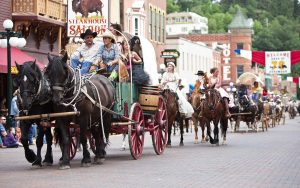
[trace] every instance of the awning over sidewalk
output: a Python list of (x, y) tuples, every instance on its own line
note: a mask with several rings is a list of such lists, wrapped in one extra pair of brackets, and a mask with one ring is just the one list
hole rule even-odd
[[(11, 65), (12, 69), (11, 70), (12, 74), (16, 74), (17, 72), (16, 66), (15, 63), (16, 61), (18, 64), (22, 64), (27, 61), (34, 61), (35, 59), (35, 58), (28, 55), (24, 52), (17, 48), (11, 48)], [(0, 48), (0, 73), (7, 73), (7, 48)], [(45, 65), (43, 63), (36, 61), (36, 63), (42, 71), (43, 68), (44, 70)]]

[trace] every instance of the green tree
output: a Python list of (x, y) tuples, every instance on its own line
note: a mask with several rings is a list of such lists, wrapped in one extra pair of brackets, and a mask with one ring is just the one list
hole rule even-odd
[(174, 0), (167, 0), (167, 14), (174, 12), (179, 12), (180, 8), (177, 4), (175, 4)]

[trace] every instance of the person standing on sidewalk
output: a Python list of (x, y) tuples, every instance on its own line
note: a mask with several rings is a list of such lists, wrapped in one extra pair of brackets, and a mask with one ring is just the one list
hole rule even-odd
[(13, 95), (13, 97), (11, 103), (11, 108), (10, 115), (12, 119), (12, 129), (13, 127), (12, 133), (15, 134), (15, 132), (17, 125), (17, 120), (16, 122), (15, 117), (19, 115), (19, 109), (17, 103), (17, 97), (19, 90), (16, 90)]

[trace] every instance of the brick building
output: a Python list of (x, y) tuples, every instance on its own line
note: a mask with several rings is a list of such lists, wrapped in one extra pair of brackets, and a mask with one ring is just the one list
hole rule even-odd
[(251, 19), (246, 19), (239, 9), (231, 22), (228, 27), (228, 33), (220, 34), (196, 34), (184, 35), (183, 37), (195, 42), (204, 42), (209, 46), (213, 48), (219, 48), (222, 52), (222, 62), (220, 67), (223, 83), (228, 83), (232, 81), (235, 82), (240, 75), (245, 72), (251, 72), (251, 61), (247, 59), (237, 56), (234, 52), (235, 49), (251, 50), (252, 42), (252, 33), (253, 35), (252, 27), (252, 23)]
[(120, 0), (120, 22), (123, 27), (123, 30), (128, 32), (133, 35), (138, 35), (147, 38), (152, 44), (155, 50), (156, 55), (157, 69), (158, 71), (158, 66), (159, 62), (163, 62), (163, 60), (160, 56), (162, 51), (164, 50), (166, 38), (166, 6), (166, 1), (158, 0)]

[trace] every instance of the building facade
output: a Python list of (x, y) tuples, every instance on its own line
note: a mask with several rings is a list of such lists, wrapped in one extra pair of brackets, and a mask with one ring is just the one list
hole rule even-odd
[(168, 35), (189, 34), (193, 33), (202, 34), (207, 34), (208, 32), (208, 19), (197, 14), (192, 12), (181, 12), (179, 13), (175, 12), (177, 13), (172, 13), (167, 15), (166, 22), (167, 23), (166, 28), (167, 35)]
[(166, 1), (158, 0), (121, 0), (120, 3), (121, 7), (120, 16), (120, 22), (123, 27), (123, 30), (133, 35), (138, 35), (144, 37), (149, 40), (152, 44), (155, 50), (157, 69), (158, 71), (158, 65), (164, 61), (160, 56), (160, 52), (164, 50), (165, 46), (166, 38), (165, 32), (166, 34)]
[(222, 51), (221, 62), (222, 60), (221, 67), (221, 71), (222, 79), (224, 84), (229, 84), (229, 82), (235, 82), (240, 75), (245, 72), (253, 72), (252, 68), (252, 64), (250, 60), (240, 57), (235, 54), (234, 50), (237, 49), (251, 50), (252, 42), (252, 33), (253, 35), (252, 26), (252, 22), (245, 18), (245, 16), (238, 10), (235, 16), (232, 21), (228, 27), (229, 28), (228, 33), (222, 34), (196, 34), (184, 35), (183, 37), (195, 42), (203, 42), (209, 46), (215, 49), (219, 49)]
[(177, 58), (177, 62), (176, 71), (179, 74), (185, 85), (194, 84), (197, 78), (196, 74), (199, 69), (205, 72), (209, 72), (211, 68), (215, 67), (219, 67), (221, 64), (221, 52), (213, 49), (209, 47), (204, 44), (194, 42), (178, 36), (168, 36), (167, 38), (166, 49), (176, 49), (180, 54), (179, 58)]

